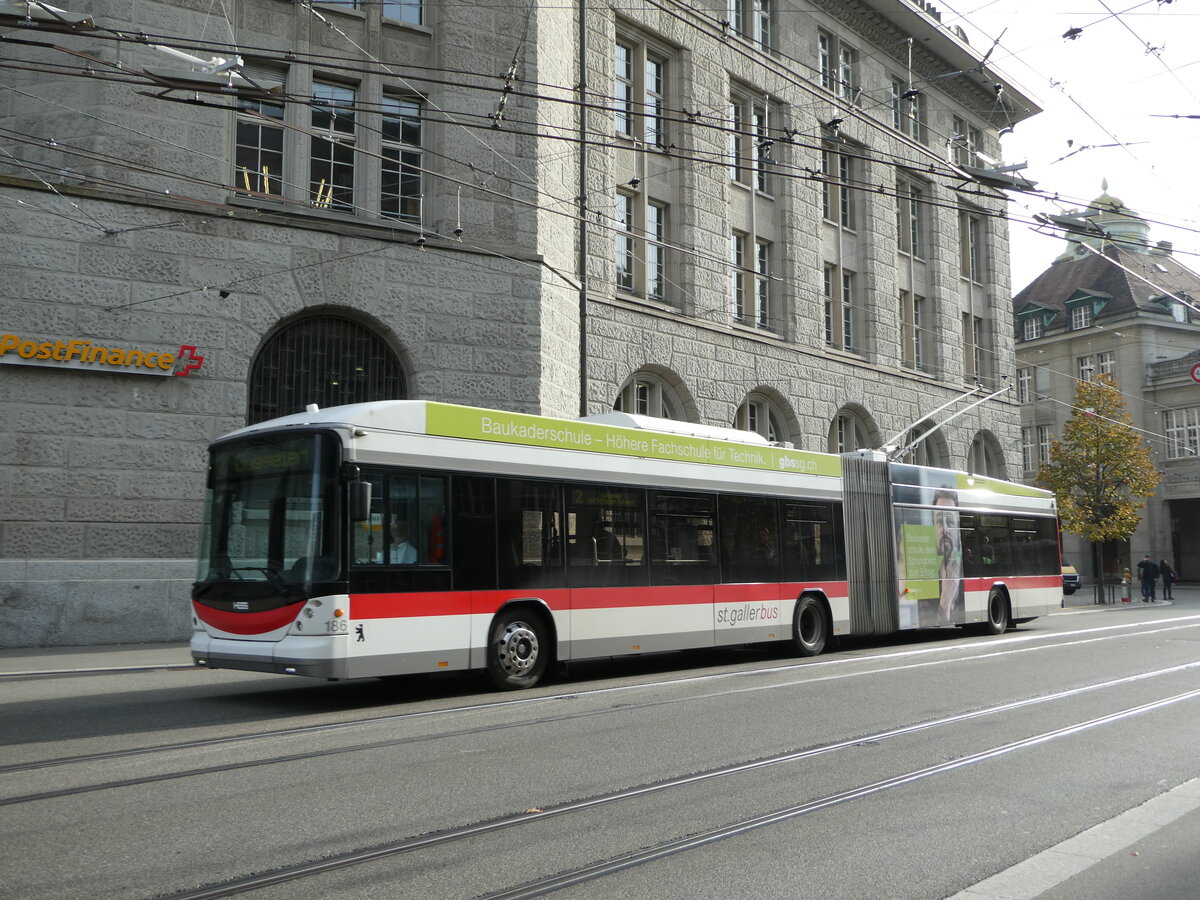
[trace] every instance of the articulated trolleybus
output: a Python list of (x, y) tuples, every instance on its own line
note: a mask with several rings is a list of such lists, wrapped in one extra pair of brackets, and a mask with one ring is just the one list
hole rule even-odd
[(192, 655), (198, 665), (343, 679), (484, 668), (499, 688), (530, 688), (555, 661), (787, 640), (801, 656), (819, 655), (835, 638), (955, 624), (996, 634), (1060, 605), (1061, 585), (1055, 506), (1045, 491), (960, 472), (898, 464), (876, 450), (829, 456), (772, 445), (756, 434), (619, 413), (565, 420), (420, 401), (389, 401), (315, 409), (242, 429), (212, 444), (201, 555), (193, 596)]

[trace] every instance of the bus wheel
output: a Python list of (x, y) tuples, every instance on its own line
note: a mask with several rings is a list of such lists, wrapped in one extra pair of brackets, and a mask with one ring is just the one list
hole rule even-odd
[(1009, 616), (1008, 601), (1003, 591), (994, 588), (989, 595), (986, 620), (982, 626), (982, 631), (987, 634), (996, 635), (1001, 634), (1006, 631), (1009, 624)]
[(512, 690), (530, 688), (537, 684), (547, 667), (549, 652), (545, 626), (540, 616), (527, 610), (518, 609), (506, 612), (499, 616), (492, 627), (487, 655), (488, 673), (493, 683), (501, 689)]
[(811, 596), (802, 596), (797, 604), (794, 617), (794, 642), (798, 655), (806, 657), (815, 656), (823, 652), (826, 646), (829, 626), (825, 608), (819, 600)]

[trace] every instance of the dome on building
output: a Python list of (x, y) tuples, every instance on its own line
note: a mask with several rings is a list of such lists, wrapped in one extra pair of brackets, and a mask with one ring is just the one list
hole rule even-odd
[(1105, 243), (1111, 243), (1135, 252), (1142, 252), (1150, 247), (1148, 223), (1125, 205), (1123, 201), (1108, 192), (1108, 182), (1106, 178), (1102, 182), (1102, 193), (1089, 204), (1086, 210), (1075, 214), (1095, 227), (1100, 233), (1095, 235), (1071, 234), (1067, 236), (1067, 247), (1058, 259), (1072, 259), (1088, 253), (1080, 244), (1084, 243), (1096, 249), (1102, 249)]

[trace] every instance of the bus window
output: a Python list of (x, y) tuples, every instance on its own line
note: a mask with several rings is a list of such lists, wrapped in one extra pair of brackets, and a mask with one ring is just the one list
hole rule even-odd
[(1014, 517), (1012, 521), (1012, 531), (1014, 543), (1016, 574), (1025, 575), (1052, 574), (1060, 571), (1057, 555), (1057, 541), (1052, 519), (1025, 517)]
[(778, 503), (771, 499), (727, 495), (720, 497), (719, 510), (722, 581), (728, 583), (778, 582), (780, 578), (780, 557), (778, 515)]
[(652, 584), (702, 584), (715, 582), (718, 570), (714, 550), (715, 516), (715, 501), (712, 495), (652, 492), (650, 496), (650, 563)]
[(784, 522), (783, 547), (784, 581), (817, 581), (838, 580), (845, 577), (841, 546), (843, 540), (841, 524), (840, 506), (822, 502), (803, 503), (787, 501), (783, 504)]
[(561, 489), (559, 485), (513, 479), (497, 479), (497, 517), (500, 581), (501, 588), (564, 587), (562, 536)]
[(963, 560), (963, 575), (968, 578), (983, 576), (983, 566), (980, 556), (977, 515), (962, 513), (959, 519)]
[(361, 476), (372, 484), (372, 500), (369, 518), (365, 522), (354, 523), (354, 559), (356, 563), (383, 565), (441, 565), (446, 563), (444, 514), (445, 510), (446, 478), (439, 476), (374, 472), (367, 472)]
[(993, 572), (1012, 574), (1011, 555), (1011, 542), (1008, 519), (1004, 516), (984, 515), (980, 517), (980, 558), (985, 576)]
[(567, 487), (567, 546), (568, 584), (573, 587), (616, 585), (641, 585), (646, 583), (644, 491), (615, 487), (572, 485)]
[(454, 569), (454, 589), (459, 590), (493, 590), (497, 587), (496, 518), (495, 483), (492, 478), (475, 476), (456, 475), (453, 480), (453, 496), (452, 533)]

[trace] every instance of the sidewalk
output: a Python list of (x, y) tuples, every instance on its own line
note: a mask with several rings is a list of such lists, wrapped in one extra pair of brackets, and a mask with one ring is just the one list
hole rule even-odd
[(58, 673), (188, 668), (193, 666), (188, 643), (174, 643), (26, 648), (0, 650), (0, 677)]
[[(1063, 609), (1105, 609), (1139, 607), (1149, 608), (1165, 606), (1177, 601), (1200, 600), (1200, 585), (1185, 583), (1172, 585), (1172, 600), (1163, 600), (1161, 583), (1157, 584), (1156, 600), (1150, 603), (1143, 602), (1141, 598), (1140, 582), (1125, 587), (1119, 583), (1105, 585), (1105, 596), (1112, 599), (1100, 604), (1094, 602), (1094, 584), (1083, 584), (1074, 595), (1063, 595)], [(1127, 591), (1130, 599), (1127, 603), (1122, 599)]]

